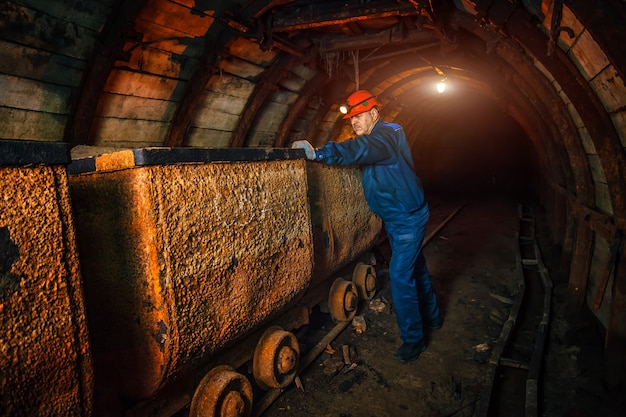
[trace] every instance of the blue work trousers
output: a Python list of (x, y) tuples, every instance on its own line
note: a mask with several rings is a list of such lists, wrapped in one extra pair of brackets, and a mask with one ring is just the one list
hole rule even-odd
[(427, 209), (399, 219), (385, 219), (385, 226), (391, 247), (391, 259), (389, 267), (390, 285), (401, 338), (403, 342), (416, 343), (423, 340), (423, 323), (429, 326), (434, 326), (440, 323), (439, 310), (427, 267), (425, 258), (422, 251), (422, 246), (425, 235), (425, 227), (429, 217), (429, 213)]

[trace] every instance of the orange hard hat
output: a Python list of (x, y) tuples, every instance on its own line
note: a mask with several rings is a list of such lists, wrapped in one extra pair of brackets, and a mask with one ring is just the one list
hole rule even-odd
[(340, 106), (340, 111), (344, 114), (343, 119), (348, 119), (354, 116), (367, 111), (375, 107), (382, 107), (381, 103), (377, 100), (375, 96), (366, 90), (358, 90), (349, 96), (345, 105)]

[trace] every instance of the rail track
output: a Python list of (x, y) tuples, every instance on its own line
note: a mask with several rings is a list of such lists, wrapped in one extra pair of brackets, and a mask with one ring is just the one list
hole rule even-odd
[[(134, 150), (99, 156), (66, 171), (64, 159), (34, 170), (32, 163), (5, 168), (6, 178), (19, 178), (57, 198), (58, 209), (52, 221), (44, 203), (12, 208), (11, 224), (4, 228), (6, 245), (22, 259), (13, 277), (21, 274), (30, 286), (10, 288), (15, 298), (47, 292), (40, 307), (50, 312), (71, 306), (61, 317), (74, 316), (75, 320), (54, 322), (61, 331), (49, 331), (45, 344), (30, 331), (29, 309), (5, 311), (14, 328), (11, 343), (39, 360), (38, 349), (46, 350), (48, 374), (82, 375), (84, 379), (77, 385), (71, 377), (66, 387), (28, 376), (43, 372), (36, 362), (24, 361), (21, 373), (6, 365), (2, 370), (11, 373), (7, 392), (31, 392), (36, 400), (25, 401), (19, 394), (7, 399), (7, 406), (26, 411), (41, 403), (48, 407), (38, 415), (59, 415), (54, 409), (77, 410), (75, 415), (122, 416), (174, 416), (191, 405), (191, 415), (218, 416), (260, 415), (270, 400), (293, 382), (330, 339), (341, 333), (356, 313), (357, 301), (369, 297), (377, 279), (372, 267), (375, 257), (364, 254), (376, 247), (381, 225), (364, 202), (358, 171), (308, 164), (292, 151), (277, 155), (249, 155), (250, 162), (213, 160), (213, 150), (198, 151)], [(545, 288), (549, 283), (530, 232), (520, 234), (520, 287), (492, 359), (493, 374), (528, 368), (524, 404), (529, 416), (537, 409), (537, 388), (547, 324), (550, 298), (543, 295), (543, 309), (538, 323), (530, 309), (536, 303), (521, 302), (540, 282)], [(311, 307), (327, 301), (333, 320), (341, 323), (302, 357), (291, 331), (307, 324)], [(464, 203), (448, 214), (435, 208), (425, 245), (464, 207)], [(60, 266), (41, 258), (40, 244), (52, 242), (49, 235), (25, 236), (24, 230), (46, 230), (51, 223), (58, 226), (49, 253)], [(497, 404), (499, 384), (494, 384), (481, 397), (485, 414)], [(538, 330), (530, 341), (515, 336), (524, 316), (529, 318), (528, 326)], [(249, 379), (237, 371), (253, 374), (252, 383), (269, 393), (253, 403)], [(9, 181), (15, 201), (29, 200), (18, 181)], [(40, 268), (67, 271), (66, 282), (57, 283), (54, 273), (40, 273)], [(32, 316), (43, 333), (50, 326), (45, 314)], [(71, 401), (45, 401), (49, 397), (66, 398), (61, 392), (73, 392)], [(53, 360), (85, 355), (79, 362)], [(71, 343), (64, 341), (65, 333), (76, 334)], [(535, 267), (539, 280), (530, 279)], [(239, 384), (243, 391), (230, 393)], [(523, 212), (522, 225), (530, 219)], [(41, 180), (52, 175), (56, 181)], [(225, 372), (215, 375), (213, 367)], [(228, 194), (232, 205), (224, 203)]]
[[(299, 367), (299, 373), (303, 373), (319, 355), (325, 350), (328, 345), (350, 325), (350, 321), (342, 321), (336, 323), (315, 345), (302, 356)], [(260, 417), (282, 393), (286, 391), (289, 387), (271, 389), (266, 392), (262, 398), (257, 402), (252, 411), (252, 417)], [(433, 227), (429, 227), (423, 245), (426, 246), (445, 226), (449, 224), (452, 220), (466, 205), (468, 201), (464, 201), (457, 206)], [(296, 384), (299, 385), (299, 379), (296, 377)]]
[(532, 210), (520, 207), (519, 249), (517, 260), (518, 290), (514, 299), (510, 301), (510, 313), (503, 325), (500, 336), (492, 352), (490, 363), (493, 384), (484, 389), (474, 415), (478, 417), (502, 416), (519, 417), (540, 417), (540, 378), (547, 335), (550, 323), (550, 314), (552, 298), (552, 283), (547, 269), (542, 261), (540, 252), (535, 236), (535, 219)]
[[(486, 417), (504, 416), (521, 417), (536, 417), (540, 415), (542, 362), (550, 323), (551, 295), (552, 284), (548, 272), (541, 259), (541, 254), (535, 238), (533, 213), (529, 210), (519, 208), (519, 229), (515, 238), (518, 244), (515, 263), (516, 289), (509, 298), (490, 293), (508, 312), (508, 317), (490, 317), (494, 323), (500, 323), (500, 332), (490, 345), (490, 352), (483, 366), (487, 369), (485, 378), (489, 383), (484, 384), (478, 394), (472, 399), (467, 388), (457, 381), (454, 396), (466, 398), (456, 410), (448, 414), (431, 414), (438, 417), (459, 416)], [(334, 325), (302, 358), (300, 374), (313, 362), (335, 338), (342, 334), (349, 323), (342, 322)], [(442, 219), (428, 232), (425, 245), (441, 232), (466, 205), (465, 201), (444, 217), (440, 212), (435, 212), (434, 218)], [(287, 387), (267, 392), (258, 402), (253, 411), (253, 417), (260, 417), (282, 393), (293, 388)], [(423, 395), (427, 398), (430, 394), (426, 391)], [(423, 365), (431, 366), (432, 362)]]

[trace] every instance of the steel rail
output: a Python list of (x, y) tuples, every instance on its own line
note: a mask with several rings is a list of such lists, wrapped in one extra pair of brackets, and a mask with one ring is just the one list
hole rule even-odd
[[(539, 381), (541, 367), (545, 350), (545, 346), (550, 319), (550, 314), (552, 299), (552, 283), (547, 270), (541, 259), (540, 251), (535, 238), (534, 218), (520, 213), (520, 225), (531, 228), (522, 235), (518, 234), (518, 243), (516, 255), (516, 264), (518, 279), (518, 290), (510, 310), (508, 319), (503, 325), (499, 338), (494, 345), (489, 363), (491, 367), (491, 384), (483, 388), (474, 416), (483, 417), (493, 414), (491, 408), (493, 404), (492, 399), (495, 379), (497, 370), (501, 367), (520, 370), (526, 372), (524, 406), (520, 408), (524, 417), (537, 417), (539, 413)], [(533, 339), (535, 344), (530, 348), (531, 356), (529, 361), (521, 361), (501, 356), (513, 336), (520, 319), (520, 313), (525, 299), (530, 296), (525, 284), (532, 284), (524, 271), (531, 271), (537, 273), (543, 292), (541, 319), (537, 325)], [(522, 257), (521, 249), (524, 244), (532, 248), (532, 257)]]

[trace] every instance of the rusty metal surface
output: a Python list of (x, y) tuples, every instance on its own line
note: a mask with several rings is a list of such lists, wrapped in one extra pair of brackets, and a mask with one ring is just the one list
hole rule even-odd
[(285, 388), (293, 381), (297, 373), (300, 354), (300, 350), (298, 342), (294, 334), (284, 330), (278, 326), (272, 326), (265, 331), (261, 337), (255, 349), (253, 361), (253, 376), (259, 387), (265, 390), (272, 388)]
[(236, 372), (236, 370), (227, 365), (222, 365), (211, 370), (202, 380), (192, 402), (189, 413), (189, 417), (209, 416), (230, 417), (249, 416), (252, 408), (253, 394), (253, 388), (249, 381), (242, 375)]
[(0, 416), (89, 416), (91, 411), (92, 370), (78, 262), (65, 166), (33, 166), (29, 167), (0, 167), (0, 186), (3, 196), (0, 203)]
[(69, 163), (68, 170), (70, 174), (81, 174), (95, 171), (116, 170), (152, 165), (157, 166), (185, 163), (239, 162), (266, 161), (296, 159), (304, 159), (305, 155), (302, 150), (286, 148), (166, 148), (162, 147), (152, 148), (139, 148), (123, 150), (114, 150), (98, 147), (83, 147), (82, 152), (94, 154), (82, 157), (77, 157)]
[(24, 166), (30, 164), (57, 165), (68, 164), (70, 161), (70, 154), (68, 145), (64, 143), (57, 143), (36, 141), (8, 140), (0, 139), (0, 166)]
[(315, 259), (314, 280), (319, 281), (327, 278), (332, 274), (356, 259), (374, 245), (382, 229), (382, 221), (370, 211), (364, 196), (361, 183), (361, 171), (358, 167), (332, 166), (309, 162), (307, 166), (309, 187), (309, 194), (314, 241), (314, 253)]
[(205, 359), (289, 306), (307, 289), (312, 271), (312, 238), (306, 191), (305, 160), (267, 162), (191, 164), (156, 167), (152, 166), (79, 175), (70, 178), (89, 316), (92, 324), (96, 370), (96, 386), (105, 390), (113, 384), (125, 397), (144, 398), (152, 394), (170, 377), (191, 364)]

